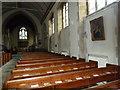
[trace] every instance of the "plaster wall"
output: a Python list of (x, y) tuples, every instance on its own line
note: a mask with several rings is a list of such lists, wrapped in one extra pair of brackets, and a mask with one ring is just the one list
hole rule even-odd
[(69, 36), (70, 44), (70, 56), (73, 56), (79, 58), (79, 51), (80, 53), (79, 49), (80, 51), (79, 46), (79, 42), (78, 44), (79, 40), (79, 7), (77, 2), (70, 2), (69, 5), (69, 22), (70, 20), (69, 28), (70, 38)]
[(80, 49), (79, 57), (81, 58), (85, 58), (84, 47), (85, 49), (84, 45), (85, 47), (84, 42), (84, 36), (85, 38), (84, 33), (84, 22), (83, 22), (87, 15), (87, 8), (86, 4), (87, 4), (84, 0), (83, 2), (79, 2), (79, 43), (78, 41)]
[[(49, 27), (48, 22), (51, 17), (52, 13), (54, 14), (55, 25), (54, 29), (55, 27), (55, 33), (51, 36), (52, 37), (48, 39), (48, 43), (49, 51), (53, 51), (56, 53), (63, 53), (67, 54), (72, 57), (73, 56), (79, 58), (79, 42), (78, 44), (79, 40), (79, 16), (78, 12), (79, 12), (78, 2), (69, 2), (69, 26), (65, 28), (63, 28), (60, 32), (60, 34), (58, 34), (58, 20), (57, 11), (60, 3), (58, 2), (56, 2), (54, 6), (46, 18), (44, 23), (46, 24), (46, 28), (47, 30), (45, 31), (49, 32)], [(53, 49), (51, 50), (50, 50), (50, 46)]]
[(120, 66), (120, 8), (119, 10), (120, 6), (120, 3), (118, 3), (118, 63)]
[[(117, 39), (118, 25), (118, 3), (114, 3), (96, 12), (91, 15), (88, 16), (85, 20), (84, 24), (84, 28), (86, 35), (85, 39), (84, 39), (85, 41), (86, 49), (85, 53), (86, 51), (86, 59), (87, 61), (92, 59), (98, 61), (100, 67), (102, 67), (106, 66), (106, 63), (114, 64), (118, 65), (118, 55), (117, 51), (118, 47)], [(105, 35), (105, 40), (92, 41), (90, 23), (90, 21), (95, 19), (101, 16), (102, 16), (103, 16), (104, 29)]]

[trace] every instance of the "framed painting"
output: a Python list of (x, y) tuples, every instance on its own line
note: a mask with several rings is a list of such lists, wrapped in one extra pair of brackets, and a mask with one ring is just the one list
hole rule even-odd
[(103, 16), (100, 17), (90, 21), (91, 33), (92, 37), (92, 41), (103, 40), (105, 40), (104, 25), (103, 22)]

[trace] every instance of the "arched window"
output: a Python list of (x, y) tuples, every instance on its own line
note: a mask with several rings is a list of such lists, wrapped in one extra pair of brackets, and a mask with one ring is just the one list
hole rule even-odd
[(27, 29), (25, 27), (21, 27), (19, 33), (19, 39), (28, 39), (27, 34)]

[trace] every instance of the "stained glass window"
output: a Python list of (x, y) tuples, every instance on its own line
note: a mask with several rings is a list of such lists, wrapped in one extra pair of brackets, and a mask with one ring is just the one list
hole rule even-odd
[(19, 39), (28, 39), (27, 34), (28, 36), (27, 32), (27, 29), (25, 27), (21, 27), (19, 33)]

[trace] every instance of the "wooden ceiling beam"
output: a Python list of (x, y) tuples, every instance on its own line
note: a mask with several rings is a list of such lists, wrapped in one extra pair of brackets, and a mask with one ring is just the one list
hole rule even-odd
[(55, 2), (51, 2), (49, 6), (48, 7), (48, 8), (43, 16), (42, 23), (43, 23), (49, 13), (49, 12), (52, 8), (54, 6)]

